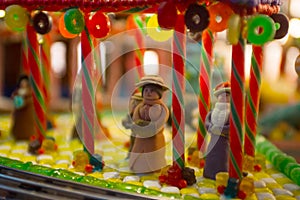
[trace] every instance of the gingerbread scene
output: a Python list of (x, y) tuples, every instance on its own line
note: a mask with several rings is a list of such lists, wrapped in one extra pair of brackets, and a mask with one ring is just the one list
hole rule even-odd
[(300, 200), (300, 1), (296, 0), (0, 0), (0, 199), (174, 199), (197, 200), (238, 199), (253, 200)]

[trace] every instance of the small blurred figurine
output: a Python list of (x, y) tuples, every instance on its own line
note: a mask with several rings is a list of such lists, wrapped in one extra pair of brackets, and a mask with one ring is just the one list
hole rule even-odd
[(12, 123), (12, 127), (11, 132), (13, 136), (16, 140), (29, 140), (31, 136), (35, 135), (34, 116), (34, 108), (32, 96), (32, 92), (28, 76), (24, 75), (19, 78), (16, 90), (13, 92), (12, 96), (14, 104), (14, 109), (12, 117), (13, 117)]
[(214, 90), (214, 94), (217, 99), (214, 109), (210, 112), (208, 114), (206, 118), (205, 124), (208, 132), (212, 135), (207, 149), (207, 153), (203, 175), (205, 178), (216, 179), (215, 177), (218, 172), (228, 172), (228, 163), (229, 141), (229, 126), (230, 104), (230, 94), (231, 90), (229, 82), (225, 82), (216, 86)]
[[(132, 95), (129, 102), (129, 112), (126, 116), (126, 118), (122, 120), (122, 125), (127, 129), (131, 129), (133, 123), (132, 119), (134, 111), (137, 105), (142, 102), (142, 97), (141, 93), (136, 93)], [(135, 136), (132, 132), (131, 134), (129, 144), (129, 148), (128, 152), (130, 153), (132, 149), (134, 143), (135, 137)], [(129, 153), (128, 156), (129, 158)]]
[(129, 165), (131, 170), (136, 173), (144, 173), (153, 172), (157, 171), (166, 166), (165, 153), (165, 141), (163, 133), (165, 124), (169, 116), (169, 112), (167, 107), (161, 99), (163, 92), (167, 90), (167, 87), (164, 83), (162, 78), (158, 76), (153, 75), (149, 75), (142, 78), (140, 82), (135, 85), (138, 87), (142, 87), (142, 95), (143, 99), (141, 103), (137, 105), (133, 113), (133, 118), (132, 116), (133, 123), (131, 128), (134, 136), (135, 134), (135, 139), (129, 158)]

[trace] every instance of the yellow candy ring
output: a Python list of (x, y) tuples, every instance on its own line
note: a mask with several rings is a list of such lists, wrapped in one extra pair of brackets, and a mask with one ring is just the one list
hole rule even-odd
[(234, 14), (232, 15), (231, 15), (228, 21), (227, 39), (229, 43), (234, 45), (238, 43), (241, 30), (241, 19), (239, 15), (235, 14)]
[(249, 18), (247, 26), (248, 26), (248, 32), (247, 37), (248, 41), (252, 43), (252, 44), (261, 45), (262, 45), (274, 38), (275, 32), (275, 24), (272, 19), (265, 15), (260, 15), (262, 14)]
[(173, 30), (169, 30), (167, 31), (160, 28), (158, 23), (157, 16), (155, 13), (154, 15), (150, 17), (147, 23), (147, 33), (149, 36), (151, 38), (156, 41), (161, 42), (165, 41), (172, 37), (173, 33)]
[(208, 27), (211, 31), (216, 32), (220, 32), (226, 29), (227, 27), (229, 17), (234, 13), (230, 6), (224, 3), (220, 2), (213, 4), (207, 8), (209, 12), (210, 18), (210, 22)]

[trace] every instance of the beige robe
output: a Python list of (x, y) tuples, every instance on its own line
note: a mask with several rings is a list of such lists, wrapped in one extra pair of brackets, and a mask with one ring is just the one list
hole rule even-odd
[(157, 171), (166, 166), (165, 151), (165, 139), (163, 133), (165, 124), (169, 116), (169, 112), (167, 107), (160, 101), (157, 101), (151, 105), (146, 105), (145, 102), (140, 103), (136, 108), (133, 115), (133, 119), (134, 123), (132, 129), (133, 134), (136, 136), (134, 144), (130, 153), (129, 159), (129, 163), (130, 169), (136, 173), (145, 173)]

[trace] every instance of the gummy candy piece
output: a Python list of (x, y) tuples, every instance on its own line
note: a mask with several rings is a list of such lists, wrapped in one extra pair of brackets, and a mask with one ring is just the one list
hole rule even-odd
[(235, 198), (237, 196), (238, 192), (238, 187), (239, 179), (234, 178), (230, 177), (228, 180), (227, 186), (224, 193), (226, 197)]
[(239, 190), (244, 192), (247, 197), (251, 196), (254, 192), (254, 181), (253, 177), (244, 177), (241, 181), (240, 183)]
[(84, 151), (80, 151), (82, 150), (74, 152), (74, 159), (72, 163), (76, 171), (84, 172), (85, 171), (85, 167), (88, 163), (89, 165), (89, 158), (88, 154)]
[(243, 165), (243, 170), (246, 171), (253, 172), (254, 168), (254, 157), (247, 155), (244, 156)]
[(93, 154), (95, 155), (91, 156), (89, 161), (92, 166), (94, 167), (93, 170), (94, 171), (101, 171), (103, 169), (103, 165), (102, 156), (98, 154)]
[(300, 168), (294, 168), (290, 173), (290, 178), (298, 185), (300, 185)]
[(284, 171), (285, 175), (289, 177), (292, 177), (290, 175), (291, 171), (295, 168), (300, 168), (300, 164), (296, 163), (288, 163), (285, 168)]
[(216, 174), (216, 187), (219, 188), (217, 187), (221, 186), (227, 187), (227, 184), (229, 176), (228, 172), (220, 172)]

